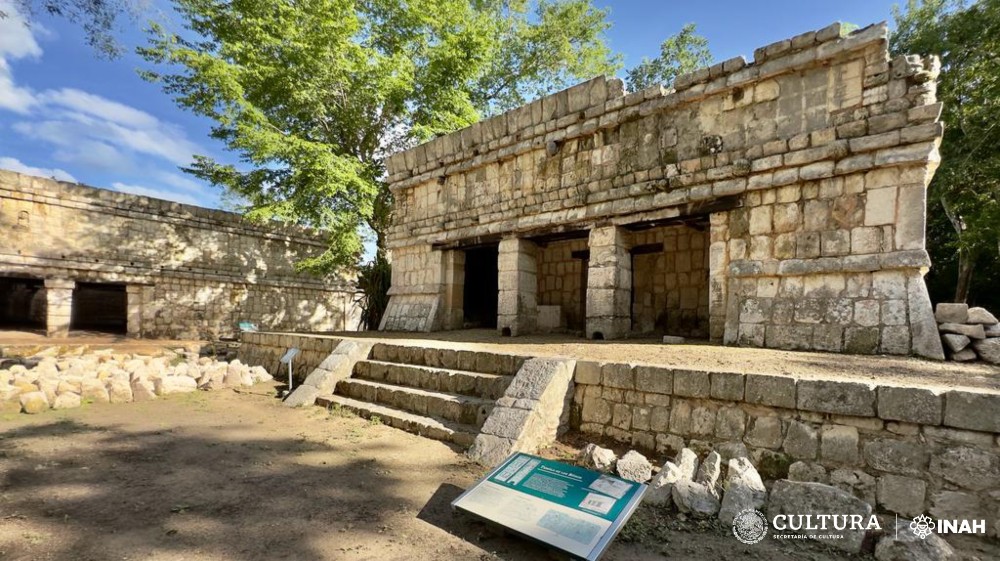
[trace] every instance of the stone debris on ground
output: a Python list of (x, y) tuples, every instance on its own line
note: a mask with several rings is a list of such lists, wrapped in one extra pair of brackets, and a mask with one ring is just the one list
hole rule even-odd
[(171, 356), (149, 356), (129, 354), (116, 354), (109, 351), (96, 351), (89, 354), (61, 357), (51, 352), (44, 352), (17, 363), (8, 363), (0, 371), (0, 412), (19, 412), (34, 414), (50, 410), (77, 408), (86, 403), (123, 403), (153, 400), (165, 395), (231, 387), (245, 387), (271, 380), (272, 376), (261, 366), (252, 367), (237, 360), (227, 363), (208, 357), (199, 358), (193, 353)]
[(879, 540), (875, 549), (875, 557), (877, 561), (950, 561), (959, 558), (952, 547), (940, 537), (933, 533), (922, 537), (916, 535), (910, 526), (911, 520), (897, 520), (895, 529), (889, 528)]
[(611, 450), (592, 443), (586, 446), (580, 453), (578, 459), (578, 463), (583, 467), (594, 470), (609, 473), (613, 468), (617, 459), (616, 454)]
[(935, 309), (935, 316), (944, 346), (949, 359), (958, 362), (970, 362), (978, 359), (991, 364), (1000, 364), (1000, 323), (994, 314), (981, 307), (970, 307), (963, 303), (938, 303)]
[(650, 480), (652, 476), (652, 465), (647, 458), (635, 450), (631, 450), (616, 461), (615, 468), (617, 475), (624, 479), (640, 483), (644, 483)]
[[(925, 561), (958, 559), (957, 554), (947, 542), (934, 534), (922, 540), (909, 528), (910, 518), (900, 519), (897, 531), (890, 526), (876, 528), (872, 525), (874, 496), (851, 470), (835, 470), (830, 476), (822, 466), (799, 461), (791, 465), (788, 478), (766, 482), (747, 456), (734, 456), (725, 461), (719, 452), (710, 449), (700, 460), (697, 453), (686, 447), (649, 477), (634, 468), (648, 462), (644, 456), (633, 450), (624, 455), (615, 465), (618, 475), (628, 474), (630, 480), (649, 484), (643, 499), (644, 504), (653, 508), (672, 510), (684, 516), (703, 521), (717, 517), (721, 524), (729, 526), (740, 513), (751, 509), (764, 513), (769, 521), (779, 514), (792, 518), (809, 513), (813, 516), (826, 515), (833, 521), (824, 529), (813, 528), (799, 519), (795, 524), (802, 529), (789, 529), (791, 533), (804, 535), (851, 554), (872, 553), (878, 561)], [(614, 452), (589, 443), (577, 457), (578, 464), (593, 469), (595, 457), (606, 458), (614, 456)], [(849, 522), (851, 516), (860, 517), (861, 526), (852, 528)], [(847, 525), (846, 529), (835, 527), (834, 523)]]

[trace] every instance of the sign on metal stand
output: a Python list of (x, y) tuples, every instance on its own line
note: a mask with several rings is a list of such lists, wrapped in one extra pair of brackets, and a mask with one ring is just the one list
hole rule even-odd
[(288, 392), (290, 393), (293, 388), (293, 378), (292, 359), (300, 353), (300, 349), (292, 347), (280, 358), (280, 363), (288, 365)]
[(634, 512), (648, 486), (602, 473), (522, 453), (515, 453), (451, 503), (452, 507), (497, 524), (513, 532), (578, 558), (593, 561), (598, 559)]

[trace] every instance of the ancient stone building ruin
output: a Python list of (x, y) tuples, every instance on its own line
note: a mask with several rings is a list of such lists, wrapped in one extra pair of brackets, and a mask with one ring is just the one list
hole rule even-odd
[(739, 57), (677, 78), (672, 91), (658, 87), (627, 94), (620, 80), (597, 78), (391, 157), (387, 165), (398, 208), (389, 241), (393, 260), (391, 300), (381, 329), (423, 331), (487, 325), (509, 335), (559, 329), (584, 331), (588, 338), (618, 338), (646, 332), (706, 337), (729, 344), (792, 349), (943, 356), (923, 276), (930, 264), (925, 248), (925, 191), (939, 161), (941, 105), (936, 100), (937, 59), (912, 56), (889, 59), (885, 24), (845, 34), (838, 24), (757, 49), (752, 64)]
[(303, 228), (252, 225), (235, 214), (61, 182), (0, 170), (0, 326), (38, 328), (53, 336), (65, 336), (69, 329), (88, 329), (148, 337), (173, 338), (209, 338), (236, 334), (239, 322), (252, 322), (262, 328), (324, 331), (355, 328), (357, 321), (354, 285), (342, 278), (318, 278), (294, 271), (295, 262), (323, 251), (325, 242), (320, 234)]

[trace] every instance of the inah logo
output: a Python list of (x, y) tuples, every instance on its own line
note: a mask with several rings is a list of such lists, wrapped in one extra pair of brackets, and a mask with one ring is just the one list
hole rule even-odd
[(736, 515), (733, 520), (733, 532), (735, 537), (741, 542), (745, 544), (754, 544), (759, 542), (766, 537), (769, 527), (765, 516), (759, 511), (751, 508), (743, 510)]
[(940, 519), (936, 521), (926, 515), (922, 514), (911, 521), (910, 528), (916, 536), (922, 539), (926, 539), (931, 533), (936, 533), (940, 535), (949, 534), (986, 534), (986, 520), (974, 520)]
[(918, 538), (925, 539), (934, 532), (934, 521), (928, 516), (922, 514), (912, 520), (910, 524), (910, 528)]

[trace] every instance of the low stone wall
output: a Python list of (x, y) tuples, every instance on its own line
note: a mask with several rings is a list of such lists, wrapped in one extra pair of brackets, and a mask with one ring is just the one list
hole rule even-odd
[(247, 332), (242, 334), (237, 358), (244, 363), (256, 366), (262, 366), (270, 373), (280, 380), (287, 380), (287, 365), (280, 364), (279, 359), (291, 348), (297, 348), (301, 351), (293, 360), (293, 374), (296, 384), (300, 384), (334, 349), (343, 339), (339, 338), (304, 334), (295, 334)]
[(577, 362), (572, 425), (584, 433), (604, 436), (646, 449), (673, 454), (685, 445), (696, 447), (746, 446), (754, 462), (770, 477), (823, 482), (842, 487), (885, 510), (908, 516), (926, 512), (937, 518), (987, 518), (991, 534), (1000, 532), (1000, 392), (959, 388), (941, 393), (927, 388), (766, 375), (683, 370), (664, 367), (610, 363)]

